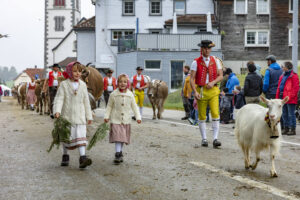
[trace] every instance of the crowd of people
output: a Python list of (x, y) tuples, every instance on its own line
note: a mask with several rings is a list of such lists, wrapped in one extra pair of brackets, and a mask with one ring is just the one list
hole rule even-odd
[[(239, 109), (241, 109), (244, 105), (253, 103), (260, 104), (260, 97), (263, 93), (267, 99), (283, 99), (287, 96), (289, 97), (289, 101), (283, 107), (283, 113), (281, 121), (282, 135), (296, 135), (296, 116), (295, 112), (298, 102), (299, 80), (298, 75), (293, 70), (293, 66), (291, 62), (284, 62), (282, 66), (278, 64), (274, 55), (269, 55), (266, 59), (268, 66), (264, 76), (261, 75), (259, 66), (250, 60), (247, 64), (248, 73), (245, 79), (243, 87), (241, 86), (239, 80), (236, 75), (230, 68), (223, 68), (223, 79), (219, 85), (220, 94), (219, 97), (219, 104), (220, 120), (222, 124), (234, 123)], [(195, 98), (195, 92), (192, 88), (191, 83), (191, 74), (194, 69), (190, 69), (188, 65), (183, 67), (184, 76), (181, 95), (185, 112), (185, 116), (181, 120), (187, 120), (194, 125), (199, 125), (198, 114), (197, 98)], [(205, 109), (202, 112), (206, 111), (206, 122), (209, 122), (210, 113), (214, 108), (210, 105)], [(202, 115), (202, 121), (204, 118)]]

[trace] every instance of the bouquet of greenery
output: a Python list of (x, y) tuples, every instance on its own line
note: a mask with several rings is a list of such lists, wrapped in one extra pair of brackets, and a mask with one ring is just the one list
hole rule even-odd
[(54, 145), (57, 145), (57, 148), (59, 148), (60, 142), (66, 143), (70, 143), (71, 125), (71, 124), (69, 121), (62, 117), (57, 118), (54, 123), (54, 128), (52, 131), (52, 136), (53, 140), (51, 144), (49, 149), (47, 150), (48, 154), (52, 149)]
[(109, 125), (108, 127), (107, 123), (102, 123), (97, 129), (95, 133), (91, 139), (87, 148), (87, 150), (89, 150), (99, 141), (104, 139), (106, 135), (108, 130), (109, 130)]

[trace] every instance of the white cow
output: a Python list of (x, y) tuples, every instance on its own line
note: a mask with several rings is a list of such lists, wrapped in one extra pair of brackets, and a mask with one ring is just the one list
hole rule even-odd
[[(270, 149), (270, 157), (272, 164), (271, 170), (270, 172), (272, 177), (277, 177), (274, 160), (275, 156), (279, 153), (281, 136), (280, 120), (282, 113), (282, 108), (284, 104), (288, 101), (288, 97), (282, 100), (277, 99), (269, 100), (261, 96), (261, 100), (266, 103), (268, 108), (255, 104), (248, 104), (246, 105), (238, 111), (237, 116), (235, 127), (235, 134), (237, 138), (238, 143), (242, 149), (244, 154), (245, 164), (245, 168), (247, 169), (251, 168), (253, 171), (257, 166), (257, 165), (260, 160), (260, 152), (265, 149)], [(249, 150), (256, 153), (256, 161), (250, 164), (250, 157)]]

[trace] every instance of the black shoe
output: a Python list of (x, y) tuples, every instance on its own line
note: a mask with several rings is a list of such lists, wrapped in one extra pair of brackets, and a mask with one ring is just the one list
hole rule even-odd
[(296, 129), (295, 128), (291, 128), (291, 130), (286, 134), (289, 136), (296, 135)]
[(134, 116), (133, 115), (132, 120), (136, 120), (136, 117)]
[(282, 135), (288, 135), (289, 131), (289, 128), (287, 127), (285, 127), (282, 133)]
[(79, 165), (80, 163), (79, 168), (86, 168), (86, 167), (91, 165), (92, 164), (92, 160), (90, 159), (86, 156), (80, 156), (79, 161)]
[(180, 119), (182, 120), (186, 120), (190, 117), (187, 116), (182, 118)]
[(124, 158), (122, 151), (120, 153), (120, 161), (123, 162), (123, 156)]
[(208, 141), (205, 139), (203, 139), (201, 143), (201, 146), (206, 147), (208, 147)]
[(53, 119), (54, 119), (54, 115), (52, 114), (49, 116)]
[(69, 166), (69, 155), (67, 154), (62, 156), (61, 166)]
[(220, 146), (221, 146), (221, 142), (219, 142), (216, 138), (213, 142), (213, 147), (216, 148)]
[(123, 155), (121, 152), (116, 152), (115, 155), (114, 163), (117, 165), (121, 163), (122, 161), (123, 163), (123, 157), (122, 159)]

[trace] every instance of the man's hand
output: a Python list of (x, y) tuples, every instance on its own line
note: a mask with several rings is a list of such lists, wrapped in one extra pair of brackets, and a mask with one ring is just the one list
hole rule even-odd
[(140, 91), (144, 90), (142, 88), (138, 88), (139, 92)]
[(202, 99), (201, 98), (200, 94), (197, 92), (195, 92), (194, 97), (198, 100)]
[(210, 89), (214, 87), (215, 83), (214, 85), (214, 82), (209, 82), (206, 86), (206, 88)]
[(137, 123), (140, 124), (141, 124), (141, 120), (137, 120)]
[(60, 113), (56, 112), (58, 113), (55, 113), (55, 118), (59, 118), (60, 117)]
[(104, 122), (107, 123), (109, 122), (109, 119), (104, 119)]
[(88, 125), (92, 124), (92, 120), (88, 120)]

